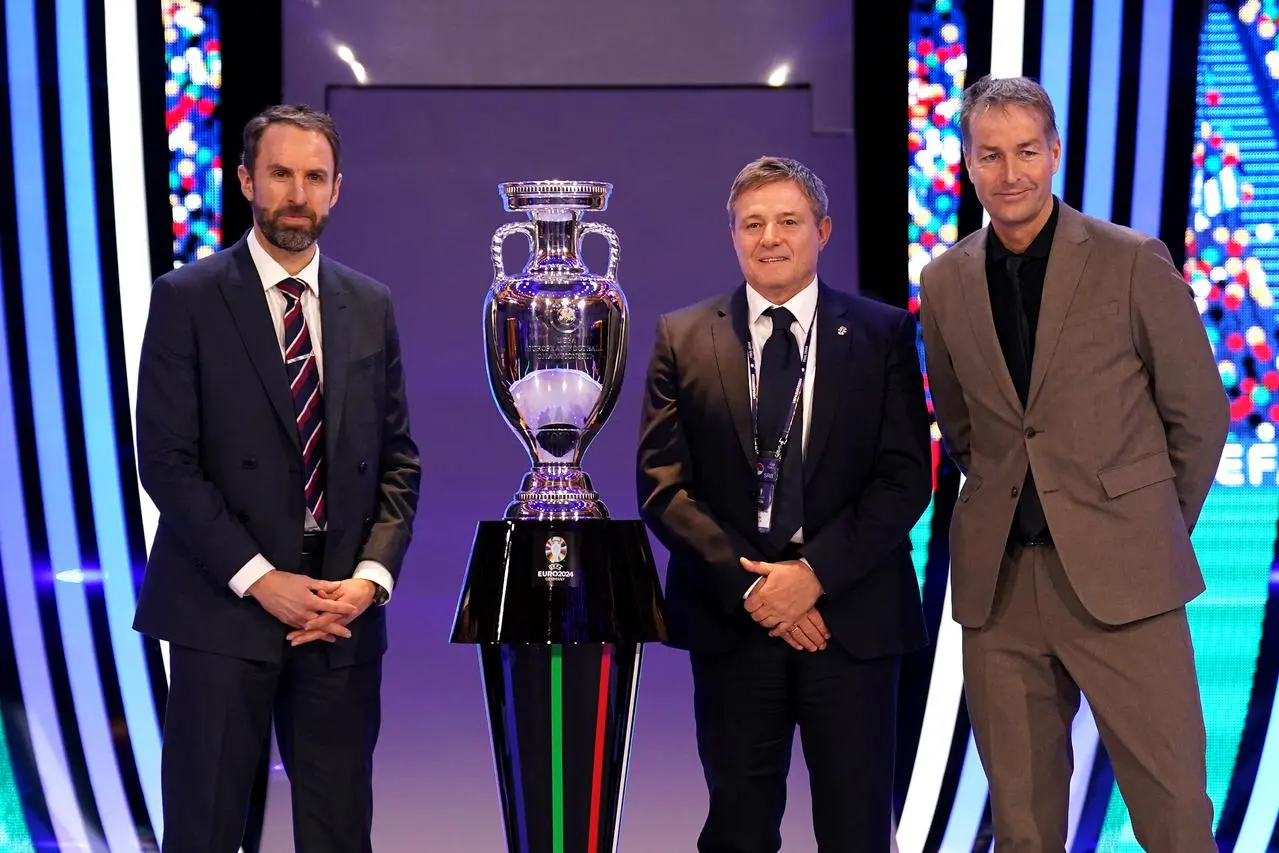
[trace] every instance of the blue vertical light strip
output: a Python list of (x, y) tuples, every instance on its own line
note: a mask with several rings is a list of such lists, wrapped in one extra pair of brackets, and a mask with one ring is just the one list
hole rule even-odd
[(65, 197), (77, 361), (92, 506), (111, 641), (126, 722), (148, 812), (158, 835), (162, 811), (160, 795), (160, 734), (140, 635), (132, 629), (135, 600), (118, 461), (104, 317), (89, 81), (87, 25), (83, 0), (57, 0), (57, 35)]
[(1161, 222), (1172, 37), (1172, 0), (1144, 0), (1143, 9), (1137, 129), (1130, 227), (1147, 234), (1159, 234)]
[(1073, 29), (1073, 0), (1044, 0), (1040, 83), (1048, 93), (1053, 104), (1061, 137), (1062, 149), (1061, 165), (1052, 182), (1053, 192), (1059, 197), (1063, 196), (1066, 167), (1066, 147), (1065, 130), (1070, 107), (1070, 84)]
[[(14, 654), (18, 669), (18, 682), (29, 727), (33, 716), (38, 721), (40, 707), (52, 707), (52, 698), (38, 626), (32, 627), (34, 600), (20, 474), (12, 415), (12, 398), (10, 392), (7, 338), (2, 303), (0, 301), (0, 563), (5, 601), (8, 608)], [(56, 828), (60, 814), (50, 798), (70, 793), (70, 784), (61, 750), (61, 738), (46, 739), (33, 736), (31, 740), (43, 795)], [(10, 803), (0, 804), (0, 849), (23, 853), (34, 850), (18, 802), (19, 822), (9, 819)], [(78, 840), (71, 831), (55, 832), (54, 837), (62, 850)], [(0, 790), (11, 790), (15, 787), (11, 767), (6, 760), (2, 769), (6, 777), (0, 783)], [(0, 292), (5, 284), (0, 263)]]
[(1108, 221), (1112, 215), (1119, 90), (1119, 67), (1122, 38), (1123, 3), (1117, 0), (1094, 4), (1093, 15), (1089, 101), (1083, 198), (1083, 212)]
[[(500, 651), (505, 698), (504, 725), (509, 736), (509, 744), (513, 803), (510, 807), (514, 810), (518, 830), (520, 850), (530, 850), (527, 830), (529, 821), (524, 800), (524, 781), (519, 752), (519, 737), (517, 728), (513, 669), (515, 665), (514, 650), (504, 646)], [(499, 785), (503, 781), (499, 777)]]
[[(39, 776), (57, 840), (61, 849), (88, 849), (88, 834), (76, 800), (57, 713), (37, 603), (34, 569), (31, 559), (19, 452), (14, 421), (12, 383), (7, 336), (9, 317), (0, 322), (0, 558), (23, 699)], [(6, 32), (15, 187), (20, 217), (18, 233), (22, 274), (25, 280), (29, 269), (48, 263), (39, 238), (44, 234), (38, 118), (38, 92), (33, 9), (29, 3), (11, 1), (4, 5)], [(21, 215), (32, 196), (35, 200), (35, 227)]]
[[(109, 848), (113, 851), (139, 851), (139, 842), (131, 820), (113, 748), (111, 730), (104, 703), (85, 593), (81, 584), (52, 580), (59, 571), (82, 571), (65, 432), (46, 207), (35, 0), (11, 0), (6, 4), (9, 54), (16, 71), (10, 78), (15, 181), (23, 297), (28, 348), (28, 365), (45, 522), (52, 566), (33, 568), (43, 580), (53, 584), (69, 679), (88, 772)], [(71, 231), (70, 242), (85, 238)]]
[(954, 805), (938, 853), (970, 853), (974, 850), (989, 792), (988, 779), (978, 753), (974, 737), (970, 732), (954, 799)]
[(1279, 690), (1276, 690), (1270, 711), (1265, 738), (1253, 784), (1252, 791), (1234, 848), (1241, 853), (1252, 850), (1267, 850), (1279, 819)]

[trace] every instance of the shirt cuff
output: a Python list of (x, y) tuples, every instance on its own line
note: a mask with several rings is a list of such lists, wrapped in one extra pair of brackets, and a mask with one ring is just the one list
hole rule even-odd
[(263, 555), (259, 553), (249, 560), (231, 579), (228, 585), (235, 594), (242, 598), (246, 596), (250, 587), (267, 573), (275, 568)]
[(367, 580), (373, 582), (386, 591), (387, 599), (383, 604), (389, 602), (394, 586), (394, 580), (388, 569), (379, 562), (371, 560), (362, 560), (357, 565), (353, 577)]
[(750, 586), (743, 595), (742, 598), (746, 599), (754, 590), (765, 578), (762, 576), (756, 579)]

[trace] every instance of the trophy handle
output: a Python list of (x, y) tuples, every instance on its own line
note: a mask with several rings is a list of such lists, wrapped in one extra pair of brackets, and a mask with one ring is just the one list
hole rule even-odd
[(491, 255), (494, 268), (495, 278), (494, 285), (506, 278), (503, 261), (503, 244), (506, 238), (515, 233), (523, 233), (528, 238), (530, 251), (534, 250), (536, 243), (536, 227), (532, 221), (524, 221), (504, 224), (495, 231), (491, 246)]
[(605, 237), (609, 245), (609, 260), (606, 275), (607, 280), (613, 282), (617, 281), (619, 253), (619, 240), (615, 231), (608, 225), (596, 222), (581, 222), (579, 230), (579, 239), (587, 234), (596, 233)]

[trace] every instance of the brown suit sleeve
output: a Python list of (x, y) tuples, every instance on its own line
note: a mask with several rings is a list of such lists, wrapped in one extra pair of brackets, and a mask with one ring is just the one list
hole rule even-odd
[(659, 321), (643, 399), (636, 475), (638, 500), (642, 517), (663, 545), (671, 552), (692, 555), (706, 566), (704, 585), (709, 598), (721, 604), (727, 613), (741, 608), (745, 592), (757, 577), (740, 566), (739, 557), (762, 559), (760, 552), (738, 533), (722, 524), (695, 494), (689, 448), (679, 410), (679, 369), (671, 341), (666, 317)]
[(1164, 243), (1154, 238), (1146, 240), (1137, 250), (1132, 275), (1130, 316), (1137, 350), (1147, 369), (1155, 402), (1165, 427), (1170, 458), (1176, 475), (1175, 485), (1188, 530), (1193, 528), (1215, 476), (1229, 425), (1229, 406), (1201, 320), (1186, 282), (1175, 268)]
[(966, 476), (969, 470), (971, 422), (958, 378), (954, 370), (950, 354), (933, 311), (930, 306), (930, 288), (935, 285), (935, 270), (926, 265), (921, 274), (921, 305), (920, 310), (927, 376), (934, 410), (947, 453)]

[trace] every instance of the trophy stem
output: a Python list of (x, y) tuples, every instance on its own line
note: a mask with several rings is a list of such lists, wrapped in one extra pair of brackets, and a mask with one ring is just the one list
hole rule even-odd
[(587, 270), (581, 262), (578, 252), (578, 231), (581, 214), (576, 212), (536, 209), (530, 212), (532, 219), (536, 222), (535, 251), (524, 270), (526, 274), (553, 270), (560, 273), (583, 273)]
[(564, 463), (539, 463), (524, 477), (519, 491), (505, 513), (507, 519), (571, 520), (609, 517), (607, 508), (592, 487), (589, 476), (578, 466)]

